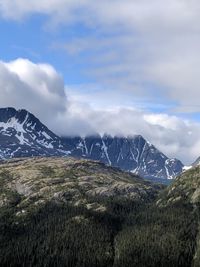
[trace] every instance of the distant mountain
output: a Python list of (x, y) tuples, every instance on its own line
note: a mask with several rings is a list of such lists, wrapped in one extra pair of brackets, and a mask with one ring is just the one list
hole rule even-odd
[(62, 144), (60, 138), (52, 132), (44, 125), (32, 114), (25, 110), (18, 110), (18, 111), (13, 108), (1, 108), (0, 111), (0, 158), (22, 157), (31, 156), (42, 156), (65, 155), (66, 151)]
[(196, 166), (200, 165), (200, 157), (198, 157), (194, 163), (193, 162), (192, 166)]
[(16, 110), (13, 108), (2, 108), (0, 111), (0, 159), (19, 157), (44, 156), (64, 156), (68, 155), (79, 158), (85, 158), (93, 160), (97, 160), (111, 166), (118, 167), (123, 170), (138, 174), (144, 177), (152, 179), (172, 179), (183, 171), (183, 165), (178, 159), (170, 159), (148, 142), (140, 135), (129, 137), (112, 137), (108, 135), (100, 136), (100, 135), (84, 137), (68, 137), (62, 138), (53, 133), (32, 114), (25, 110)]
[(123, 170), (132, 172), (138, 174), (143, 177), (149, 178), (153, 178), (172, 179), (183, 171), (183, 164), (179, 160), (175, 159), (170, 159), (162, 153), (140, 135), (129, 137), (112, 137), (108, 135), (104, 135), (102, 138), (99, 134), (95, 136), (89, 136), (84, 138), (78, 137), (74, 137), (62, 138), (63, 141), (67, 148), (71, 151), (71, 155), (77, 157), (84, 157), (89, 159), (98, 160), (109, 165), (113, 166), (118, 167)]

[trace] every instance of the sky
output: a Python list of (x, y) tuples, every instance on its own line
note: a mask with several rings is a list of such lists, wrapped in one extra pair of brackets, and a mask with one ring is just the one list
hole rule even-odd
[(112, 135), (129, 135), (140, 134), (168, 156), (180, 159), (186, 164), (191, 164), (200, 154), (200, 55), (199, 51), (200, 43), (200, 2), (196, 0), (130, 0), (39, 0), (0, 0), (0, 107), (12, 106), (18, 109), (24, 108), (33, 113), (54, 132), (59, 135), (79, 135), (83, 136), (95, 133), (108, 133)]

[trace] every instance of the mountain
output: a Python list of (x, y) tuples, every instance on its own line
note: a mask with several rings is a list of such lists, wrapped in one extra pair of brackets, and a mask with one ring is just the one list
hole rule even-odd
[(67, 153), (59, 137), (52, 132), (44, 125), (32, 114), (25, 110), (16, 110), (13, 108), (1, 108), (0, 111), (0, 159), (15, 157), (38, 156), (43, 156), (63, 155), (67, 154)]
[(195, 206), (197, 205), (198, 206), (200, 202), (200, 166), (195, 166), (184, 172), (173, 181), (173, 182), (166, 190), (159, 199), (157, 203), (161, 206), (166, 206), (171, 204), (172, 202), (173, 204), (180, 203), (187, 203)]
[[(190, 209), (190, 223), (188, 223), (187, 229), (193, 228), (192, 231), (194, 236), (193, 237), (195, 244), (195, 252), (193, 258), (193, 262), (192, 266), (196, 267), (200, 267), (200, 234), (199, 230), (200, 220), (200, 167), (198, 163), (197, 165), (191, 168), (183, 173), (174, 180), (173, 183), (162, 192), (156, 202), (158, 208), (162, 208), (166, 209), (170, 208), (174, 209), (175, 208), (183, 209), (184, 208)], [(183, 234), (188, 235), (188, 230)]]
[(23, 208), (25, 214), (33, 207), (37, 208), (38, 202), (41, 203), (52, 201), (63, 203), (69, 202), (77, 207), (82, 206), (86, 208), (96, 210), (98, 206), (98, 198), (106, 198), (115, 197), (137, 201), (149, 201), (157, 196), (159, 191), (165, 187), (163, 185), (153, 184), (133, 174), (122, 171), (116, 168), (110, 167), (102, 163), (84, 159), (77, 159), (69, 157), (39, 157), (35, 158), (21, 158), (6, 160), (0, 164), (1, 189), (0, 192), (0, 207), (9, 206), (13, 197), (12, 191), (24, 197), (17, 204), (17, 209), (19, 213)]
[[(78, 159), (67, 157), (36, 157), (4, 160), (0, 164), (0, 266), (5, 267), (26, 266), (85, 267), (128, 267), (132, 266), (143, 267), (167, 266), (186, 267), (199, 267), (199, 247), (198, 242), (199, 214), (198, 210), (199, 202), (199, 197), (192, 197), (199, 187), (199, 169), (195, 169), (193, 173), (187, 173), (187, 178), (178, 178), (170, 188), (148, 182), (137, 176), (106, 165), (102, 163), (84, 159)], [(161, 206), (160, 198), (164, 201)], [(171, 202), (170, 197), (176, 200)], [(192, 178), (191, 185), (188, 181)], [(196, 201), (190, 202), (190, 198)], [(186, 203), (185, 198), (189, 199)]]
[(200, 157), (198, 157), (194, 163), (193, 162), (192, 166), (196, 166), (200, 165)]
[(134, 173), (150, 179), (172, 179), (183, 171), (183, 165), (178, 159), (170, 159), (139, 135), (130, 137), (112, 137), (108, 135), (100, 136), (101, 135), (88, 136), (84, 138), (78, 137), (59, 137), (51, 131), (32, 114), (25, 110), (16, 110), (13, 108), (2, 108), (0, 111), (0, 159), (19, 157), (46, 156), (64, 156), (71, 155), (72, 157), (83, 158), (100, 161), (108, 165), (120, 168), (120, 169)]
[(170, 159), (162, 153), (140, 135), (129, 137), (112, 137), (108, 135), (104, 135), (102, 138), (99, 134), (95, 136), (89, 136), (84, 138), (78, 137), (74, 137), (62, 138), (62, 139), (66, 146), (71, 151), (71, 155), (77, 157), (84, 157), (89, 159), (98, 160), (102, 162), (112, 166), (119, 167), (120, 169), (138, 174), (143, 177), (150, 178), (172, 179), (183, 171), (183, 164), (179, 160), (175, 159)]
[(123, 216), (133, 209), (137, 211), (139, 207), (154, 200), (163, 186), (152, 184), (132, 174), (110, 167), (98, 162), (68, 158), (42, 157), (36, 158), (14, 159), (3, 161), (0, 166), (0, 266), (25, 266), (86, 267), (112, 267), (115, 255), (114, 250), (114, 237), (122, 227), (124, 220)]

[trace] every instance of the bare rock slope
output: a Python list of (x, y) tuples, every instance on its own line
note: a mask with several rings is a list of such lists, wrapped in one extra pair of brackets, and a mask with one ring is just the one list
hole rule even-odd
[(89, 209), (103, 211), (107, 208), (98, 203), (98, 198), (119, 197), (139, 201), (147, 201), (155, 198), (159, 191), (164, 186), (158, 185), (154, 185), (132, 174), (123, 172), (115, 168), (109, 167), (101, 163), (88, 160), (79, 160), (72, 158), (54, 158), (35, 158), (15, 159), (7, 160), (0, 165), (0, 207), (12, 205), (16, 205), (16, 215), (23, 215), (35, 208), (39, 207), (49, 201), (53, 201), (57, 203), (68, 203), (77, 206), (83, 206)]

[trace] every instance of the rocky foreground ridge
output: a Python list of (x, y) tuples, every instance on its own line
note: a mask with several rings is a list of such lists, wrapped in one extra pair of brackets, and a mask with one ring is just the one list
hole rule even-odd
[(23, 159), (15, 159), (9, 160), (0, 164), (0, 207), (16, 205), (16, 216), (24, 215), (33, 208), (40, 207), (50, 201), (57, 203), (67, 203), (76, 206), (83, 206), (89, 209), (104, 211), (106, 207), (98, 204), (95, 199), (102, 198), (115, 197), (132, 200), (141, 201), (147, 201), (155, 198), (159, 191), (164, 186), (158, 185), (154, 185), (132, 174), (123, 172), (118, 169), (106, 166), (102, 163), (85, 160), (79, 160), (72, 158), (27, 158)]

